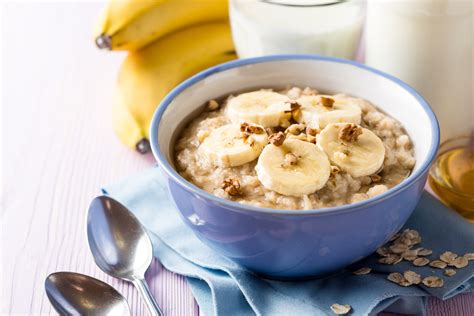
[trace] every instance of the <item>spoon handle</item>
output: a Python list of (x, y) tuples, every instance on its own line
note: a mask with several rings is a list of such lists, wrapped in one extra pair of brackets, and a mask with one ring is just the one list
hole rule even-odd
[(153, 316), (163, 316), (163, 313), (152, 294), (144, 278), (141, 279), (136, 279), (132, 282), (138, 290), (144, 300), (146, 304), (150, 314)]

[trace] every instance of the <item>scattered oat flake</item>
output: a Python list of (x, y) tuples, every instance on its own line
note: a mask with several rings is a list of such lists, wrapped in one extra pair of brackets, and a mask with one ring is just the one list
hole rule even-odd
[(403, 273), (403, 277), (409, 282), (412, 284), (417, 284), (421, 283), (421, 276), (415, 272), (410, 270), (408, 270)]
[(395, 244), (389, 247), (390, 251), (396, 254), (401, 254), (410, 249), (409, 248), (406, 244), (400, 243), (402, 244)]
[(445, 275), (450, 277), (456, 274), (456, 270), (452, 269), (446, 269), (444, 272)]
[(384, 264), (389, 264), (394, 265), (398, 263), (402, 260), (402, 257), (397, 255), (391, 254), (386, 257), (384, 257), (378, 260), (379, 263)]
[(413, 261), (413, 265), (418, 266), (418, 267), (425, 266), (430, 262), (429, 259), (420, 257), (418, 258)]
[(408, 229), (404, 231), (405, 236), (410, 239), (416, 239), (420, 237), (420, 235), (418, 231), (412, 229)]
[(447, 264), (447, 263), (440, 260), (434, 260), (429, 263), (430, 266), (435, 268), (442, 269), (446, 268)]
[(392, 272), (394, 273), (390, 273), (387, 277), (388, 280), (390, 281), (398, 284), (404, 280), (404, 278), (402, 274), (398, 272)]
[(454, 259), (449, 265), (458, 268), (462, 268), (466, 267), (469, 263), (469, 261), (464, 257), (458, 257)]
[(403, 251), (402, 255), (401, 255), (404, 260), (411, 261), (415, 261), (413, 260), (417, 259), (417, 251), (415, 250), (408, 250), (404, 252)]
[(440, 278), (435, 276), (428, 276), (430, 277), (425, 277), (422, 282), (423, 282), (424, 285), (428, 287), (435, 288), (441, 287), (445, 284), (444, 283), (443, 279)]
[(432, 250), (424, 248), (420, 248), (416, 249), (418, 250), (417, 252), (418, 256), (427, 256), (432, 254)]
[(452, 262), (456, 259), (458, 255), (452, 252), (448, 251), (447, 251), (440, 255), (440, 259), (445, 262), (447, 263), (451, 263)]
[(390, 255), (390, 253), (387, 247), (381, 247), (376, 250), (376, 253), (383, 257), (386, 257)]
[(342, 305), (340, 304), (334, 304), (330, 307), (333, 312), (338, 315), (344, 315), (350, 312), (351, 308), (351, 306), (347, 304)]
[(470, 261), (474, 260), (474, 253), (467, 253), (462, 257), (464, 257), (469, 261)]
[(371, 272), (371, 268), (365, 267), (363, 267), (353, 272), (354, 275), (366, 275), (370, 273)]

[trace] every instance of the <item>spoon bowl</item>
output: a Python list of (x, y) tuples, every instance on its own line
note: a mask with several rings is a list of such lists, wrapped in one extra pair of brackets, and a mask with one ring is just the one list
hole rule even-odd
[(89, 209), (87, 221), (87, 232), (89, 245), (95, 261), (101, 270), (110, 275), (133, 283), (144, 299), (152, 315), (162, 315), (161, 310), (152, 295), (145, 281), (144, 276), (152, 261), (152, 246), (151, 241), (145, 230), (136, 217), (123, 205), (117, 201), (107, 196), (99, 196), (92, 201)]
[(70, 272), (56, 272), (49, 275), (45, 281), (45, 287), (46, 293), (54, 309), (61, 315), (130, 315), (130, 310), (126, 300), (121, 294), (108, 284), (96, 279), (82, 274)]

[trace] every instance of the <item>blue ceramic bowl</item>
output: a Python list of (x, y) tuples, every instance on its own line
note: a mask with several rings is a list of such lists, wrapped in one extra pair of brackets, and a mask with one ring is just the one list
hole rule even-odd
[[(422, 193), (430, 165), (435, 156), (439, 141), (439, 131), (436, 117), (425, 100), (406, 84), (393, 77), (363, 65), (345, 60), (309, 55), (282, 55), (232, 61), (206, 70), (185, 81), (173, 90), (161, 103), (153, 118), (150, 134), (153, 153), (166, 178), (171, 198), (175, 202), (183, 220), (203, 242), (220, 254), (229, 258), (250, 270), (272, 278), (293, 279), (320, 276), (340, 269), (372, 253), (402, 227), (414, 209)], [(289, 85), (314, 87), (326, 93), (342, 92), (369, 100), (402, 123), (413, 141), (417, 163), (411, 175), (401, 183), (388, 191), (369, 200), (339, 207), (311, 210), (280, 210), (248, 206), (213, 196), (190, 183), (175, 171), (173, 159), (173, 145), (182, 127), (199, 112), (208, 100), (221, 97), (237, 91), (266, 87), (284, 87)]]

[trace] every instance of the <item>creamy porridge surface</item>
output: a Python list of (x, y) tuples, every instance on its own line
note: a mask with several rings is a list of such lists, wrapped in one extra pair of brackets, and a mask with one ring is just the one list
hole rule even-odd
[(315, 209), (352, 203), (370, 198), (382, 193), (399, 183), (408, 176), (415, 164), (411, 141), (400, 123), (382, 112), (367, 101), (342, 94), (324, 96), (314, 89), (294, 87), (277, 91), (265, 89), (230, 96), (221, 102), (211, 100), (204, 111), (185, 127), (175, 144), (175, 164), (178, 171), (185, 179), (213, 195), (241, 203), (262, 207), (284, 209)]

